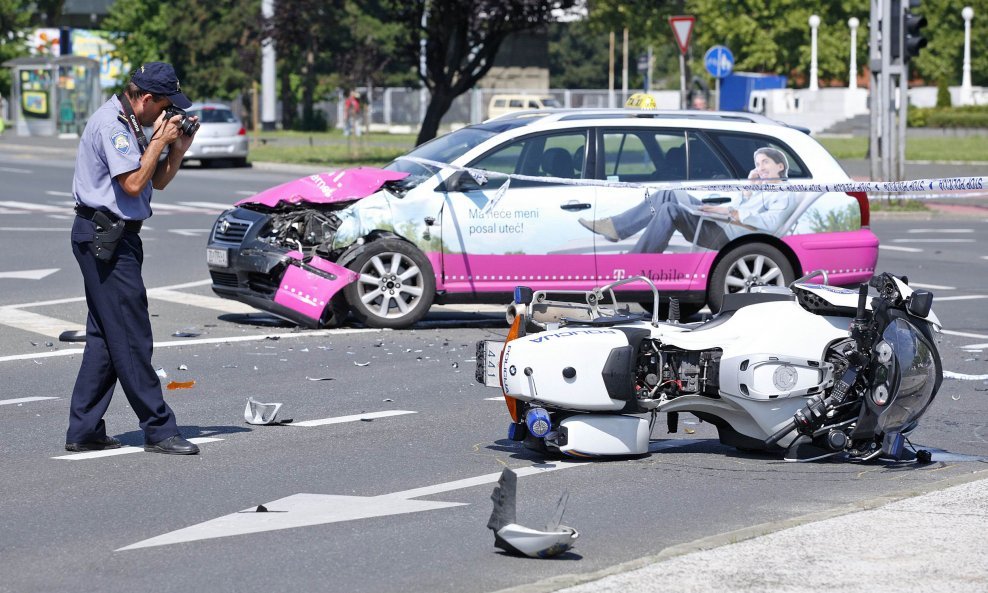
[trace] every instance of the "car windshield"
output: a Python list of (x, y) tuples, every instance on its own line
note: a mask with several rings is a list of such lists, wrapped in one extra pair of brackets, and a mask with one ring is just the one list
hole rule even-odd
[[(405, 156), (418, 158), (445, 163), (450, 163), (483, 142), (506, 130), (530, 123), (526, 121), (505, 121), (507, 122), (490, 123), (468, 126), (436, 138), (415, 148)], [(399, 157), (383, 168), (388, 170), (406, 172), (411, 175), (401, 184), (409, 188), (414, 186), (435, 174), (438, 168)]]
[(207, 108), (189, 110), (187, 113), (191, 116), (198, 116), (200, 123), (206, 124), (213, 123), (237, 123), (237, 119), (231, 110), (223, 108)]

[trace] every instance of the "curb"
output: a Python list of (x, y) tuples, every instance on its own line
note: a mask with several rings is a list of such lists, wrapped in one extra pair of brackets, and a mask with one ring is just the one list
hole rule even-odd
[(962, 475), (861, 501), (793, 518), (764, 523), (667, 547), (656, 554), (640, 558), (588, 573), (576, 573), (560, 575), (532, 583), (499, 590), (493, 593), (550, 593), (566, 588), (597, 581), (606, 577), (639, 569), (677, 557), (696, 552), (718, 548), (803, 525), (860, 512), (874, 510), (894, 502), (916, 497), (963, 484), (988, 479), (988, 469)]

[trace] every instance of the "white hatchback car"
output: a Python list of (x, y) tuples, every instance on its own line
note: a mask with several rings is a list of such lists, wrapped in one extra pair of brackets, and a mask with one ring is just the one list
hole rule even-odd
[(199, 160), (204, 163), (221, 159), (227, 160), (236, 166), (246, 166), (248, 153), (248, 140), (245, 127), (229, 105), (218, 103), (195, 103), (186, 111), (189, 116), (199, 116), (200, 127), (191, 146), (185, 155), (185, 160)]

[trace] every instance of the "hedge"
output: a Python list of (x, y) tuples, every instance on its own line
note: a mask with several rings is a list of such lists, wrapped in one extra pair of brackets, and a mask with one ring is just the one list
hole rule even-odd
[(968, 106), (945, 108), (910, 108), (908, 112), (908, 126), (913, 127), (946, 128), (988, 128), (988, 105), (981, 105), (977, 106)]

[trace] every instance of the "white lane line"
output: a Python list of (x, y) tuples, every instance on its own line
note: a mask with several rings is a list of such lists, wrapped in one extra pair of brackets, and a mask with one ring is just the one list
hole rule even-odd
[(179, 202), (180, 205), (206, 210), (210, 212), (219, 213), (232, 208), (231, 204), (224, 203), (204, 202)]
[(988, 348), (988, 343), (981, 343), (977, 344), (972, 344), (959, 347), (964, 350), (979, 350), (983, 349)]
[(983, 381), (988, 380), (988, 374), (978, 375), (972, 375), (960, 373), (949, 371), (943, 371), (944, 378), (960, 380), (977, 381)]
[[(285, 333), (198, 339), (193, 338), (166, 342), (157, 342), (153, 344), (154, 348), (161, 348), (181, 346), (248, 342), (251, 341), (262, 341), (268, 339), (281, 339), (332, 336), (359, 333), (382, 332), (391, 331), (387, 329), (356, 328), (354, 329), (332, 329)], [(47, 352), (22, 354), (0, 357), (0, 362), (69, 356), (82, 353), (83, 349), (72, 349)]]
[(938, 285), (912, 282), (910, 282), (910, 286), (913, 287), (928, 289), (933, 290), (956, 290), (956, 287)]
[(912, 253), (918, 253), (923, 252), (923, 249), (917, 248), (913, 248), (897, 246), (892, 246), (880, 244), (878, 249), (883, 250), (896, 251)]
[(376, 412), (345, 416), (320, 419), (289, 423), (288, 426), (312, 427), (319, 426), (343, 423), (402, 415), (413, 414), (417, 413), (416, 411), (396, 410)]
[(6, 278), (11, 279), (39, 280), (59, 271), (59, 267), (52, 269), (44, 269), (26, 270), (6, 272), (0, 272), (0, 279)]
[[(92, 451), (52, 457), (54, 459), (74, 461), (79, 460), (85, 460), (104, 457), (109, 457), (144, 452), (143, 447), (124, 446), (119, 448), (99, 451)], [(210, 437), (202, 437), (188, 439), (191, 443), (198, 444), (221, 441), (225, 439)]]
[[(6, 305), (0, 308), (14, 308), (18, 309), (23, 308), (68, 304), (86, 301), (84, 296), (82, 297), (74, 297), (44, 301), (40, 301), (20, 304)], [(149, 289), (149, 291), (162, 290), (171, 290), (197, 287), (211, 284), (211, 279), (202, 280), (170, 285)]]
[[(40, 227), (36, 228), (20, 227), (0, 227), (0, 231), (9, 232), (57, 232), (66, 233), (71, 229), (67, 226), (63, 227)], [(0, 210), (0, 214), (2, 214), (3, 210)]]
[(33, 172), (32, 170), (23, 169), (8, 167), (0, 167), (0, 171), (6, 172), (26, 174), (29, 174)]
[(187, 293), (166, 289), (152, 289), (147, 291), (147, 296), (152, 299), (213, 310), (228, 313), (246, 314), (259, 312), (256, 308), (236, 301), (210, 296)]
[(62, 332), (72, 330), (84, 330), (86, 326), (71, 322), (14, 308), (2, 307), (0, 311), (0, 324), (57, 339)]
[(974, 243), (975, 239), (895, 239), (891, 242), (898, 243)]
[(12, 399), (0, 400), (0, 405), (10, 405), (33, 402), (37, 401), (52, 400), (61, 399), (58, 397), (24, 397), (22, 398), (16, 398)]
[(211, 209), (207, 210), (200, 208), (190, 206), (164, 203), (152, 203), (152, 210), (161, 213), (183, 213), (206, 214), (212, 214), (215, 212)]
[(943, 329), (945, 330), (941, 330), (941, 333), (960, 337), (964, 337), (980, 339), (988, 339), (988, 335), (960, 332), (951, 330), (947, 330)]
[(74, 209), (57, 206), (53, 206), (45, 204), (37, 204), (28, 202), (12, 201), (0, 201), (0, 206), (4, 207), (15, 208), (32, 211), (43, 212), (58, 213), (63, 214), (74, 213)]
[(907, 232), (915, 234), (918, 233), (931, 233), (935, 234), (942, 233), (974, 233), (974, 229), (911, 229)]
[(168, 232), (176, 234), (183, 236), (191, 237), (195, 237), (209, 233), (211, 229), (169, 229)]
[(492, 397), (488, 398), (484, 398), (485, 401), (504, 401), (504, 398), (502, 397)]
[(940, 297), (934, 297), (937, 302), (949, 301), (968, 300), (972, 300), (988, 298), (988, 295), (958, 295), (954, 296)]
[(55, 191), (47, 190), (49, 191), (45, 191), (45, 194), (58, 197), (73, 197), (73, 192)]
[(234, 192), (236, 195), (240, 195), (251, 196), (255, 195), (259, 192), (247, 190), (239, 190)]

